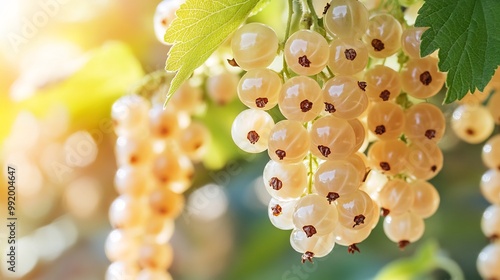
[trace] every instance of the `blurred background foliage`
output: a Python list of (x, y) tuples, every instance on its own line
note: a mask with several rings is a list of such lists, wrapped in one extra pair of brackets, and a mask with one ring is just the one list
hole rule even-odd
[[(19, 192), (19, 263), (22, 279), (102, 279), (108, 263), (103, 251), (104, 240), (111, 229), (107, 221), (107, 210), (116, 193), (113, 187), (113, 178), (116, 167), (113, 152), (115, 137), (110, 126), (110, 106), (118, 97), (129, 92), (144, 74), (163, 68), (168, 48), (155, 40), (152, 17), (158, 1), (111, 0), (11, 1), (1, 0), (0, 5), (0, 141), (3, 167), (15, 161), (20, 171)], [(488, 243), (480, 229), (480, 216), (488, 204), (482, 197), (478, 186), (481, 174), (487, 170), (481, 165), (480, 153), (481, 145), (470, 145), (459, 142), (449, 129), (443, 144), (445, 163), (442, 172), (432, 180), (441, 195), (441, 204), (438, 213), (426, 220), (426, 230), (423, 239), (402, 251), (384, 236), (380, 223), (369, 238), (360, 245), (361, 253), (350, 255), (344, 247), (339, 246), (327, 257), (302, 265), (298, 254), (289, 245), (289, 231), (281, 231), (272, 226), (267, 217), (267, 194), (262, 187), (262, 170), (268, 159), (267, 153), (255, 156), (241, 153), (232, 142), (229, 131), (232, 120), (244, 107), (236, 101), (222, 107), (207, 101), (206, 110), (198, 116), (210, 129), (213, 137), (212, 148), (203, 165), (198, 166), (194, 186), (187, 194), (189, 198), (184, 214), (178, 219), (172, 243), (175, 250), (175, 260), (171, 271), (175, 279), (302, 279), (372, 279), (379, 273), (380, 279), (450, 279), (450, 275), (438, 268), (442, 260), (452, 259), (459, 265), (466, 279), (479, 279), (475, 265), (477, 254)], [(63, 149), (68, 137), (79, 130), (86, 130), (94, 139), (97, 153), (90, 164), (77, 164), (66, 169), (56, 164), (65, 161)], [(249, 20), (265, 22), (282, 34), (284, 1), (273, 1), (264, 11)], [(0, 191), (0, 209), (4, 209), (6, 192)], [(455, 105), (442, 106), (448, 117)], [(444, 97), (441, 93), (431, 101), (439, 105)], [(0, 230), (0, 246), (4, 246), (5, 230)], [(2, 180), (0, 187), (5, 190), (6, 181)], [(40, 18), (40, 13), (45, 13), (47, 19)]]

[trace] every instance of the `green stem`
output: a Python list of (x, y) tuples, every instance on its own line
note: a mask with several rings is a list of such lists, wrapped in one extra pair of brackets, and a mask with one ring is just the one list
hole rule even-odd
[(312, 21), (313, 25), (312, 24), (313, 29), (324, 37), (326, 36), (326, 32), (324, 28), (319, 24), (319, 19), (314, 9), (314, 7), (312, 1), (314, 0), (306, 0), (307, 2), (307, 6), (308, 6)]
[(308, 187), (307, 192), (308, 194), (312, 194), (313, 192), (313, 180), (314, 170), (313, 165), (314, 159), (312, 153), (309, 153), (309, 167), (308, 176), (309, 174), (308, 183)]
[(319, 71), (318, 76), (322, 81), (322, 84), (319, 85), (321, 86), (329, 80), (329, 78), (324, 72), (320, 72)]
[(284, 41), (287, 42), (285, 41), (289, 38), (291, 30), (291, 25), (294, 12), (293, 7), (293, 0), (288, 0), (288, 13), (287, 24), (285, 32), (285, 36)]
[[(292, 20), (294, 12), (293, 5), (293, 0), (288, 0), (288, 13), (287, 24), (285, 32), (285, 36), (283, 46), (285, 42), (286, 42), (290, 35), (291, 31)], [(284, 80), (288, 79), (291, 76), (288, 70), (288, 66), (286, 62), (284, 54), (283, 55), (283, 75), (285, 79)]]
[(328, 65), (326, 68), (330, 76), (330, 78), (336, 77), (335, 76), (334, 74)]
[(440, 256), (438, 256), (435, 261), (435, 263), (436, 267), (441, 269), (445, 271), (450, 275), (451, 279), (458, 280), (464, 280), (464, 276), (462, 271), (458, 265), (452, 260), (448, 258)]

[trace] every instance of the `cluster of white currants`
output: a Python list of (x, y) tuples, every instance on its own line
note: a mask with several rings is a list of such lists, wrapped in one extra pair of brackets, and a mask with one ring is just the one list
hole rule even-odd
[[(477, 262), (477, 267), (479, 272), (483, 279), (493, 279), (500, 278), (500, 245), (499, 241), (500, 235), (500, 134), (496, 134), (485, 143), (482, 150), (482, 157), (483, 163), (490, 169), (483, 174), (481, 179), (480, 186), (481, 191), (486, 200), (492, 204), (484, 211), (481, 222), (481, 228), (485, 236), (492, 242), (484, 248), (480, 253)], [(497, 92), (495, 95), (500, 96)]]
[[(395, 100), (402, 91), (416, 98), (428, 98), (438, 93), (444, 84), (445, 74), (438, 71), (436, 58), (432, 56), (421, 58), (419, 54), (420, 37), (424, 29), (410, 27), (403, 31), (401, 24), (391, 14), (383, 13), (370, 16), (364, 4), (355, 0), (333, 0), (324, 9), (323, 24), (327, 32), (326, 37), (310, 29), (301, 29), (288, 36), (281, 51), (277, 34), (266, 25), (255, 23), (245, 24), (233, 34), (231, 45), (235, 63), (247, 72), (241, 77), (237, 91), (240, 101), (250, 108), (239, 114), (233, 122), (232, 137), (237, 146), (246, 152), (257, 153), (267, 150), (271, 159), (264, 169), (264, 183), (272, 198), (269, 204), (269, 218), (277, 228), (292, 230), (290, 242), (293, 248), (302, 254), (302, 261), (327, 255), (336, 243), (348, 247), (348, 252), (360, 251), (356, 244), (366, 239), (379, 220), (379, 206), (383, 209), (385, 234), (402, 248), (420, 238), (424, 231), (423, 219), (433, 215), (439, 204), (439, 195), (435, 188), (425, 181), (435, 176), (442, 168), (443, 156), (437, 144), (445, 131), (445, 118), (437, 107), (429, 103), (419, 103), (409, 108), (402, 108)], [(402, 49), (409, 58), (398, 72), (385, 65), (385, 59), (398, 53)], [(283, 70), (279, 73), (268, 68), (280, 51), (284, 54)], [(277, 105), (285, 119), (276, 123), (268, 111)], [(372, 141), (367, 157), (364, 152)]]
[(112, 263), (107, 270), (106, 279), (173, 279), (167, 271), (173, 261), (173, 251), (169, 242), (174, 230), (174, 219), (180, 215), (184, 206), (183, 192), (190, 187), (194, 171), (193, 162), (198, 162), (205, 153), (210, 134), (203, 124), (191, 120), (191, 115), (202, 102), (200, 90), (186, 82), (171, 100), (165, 110), (161, 102), (152, 102), (137, 94), (128, 95), (120, 98), (112, 105), (112, 117), (118, 137), (116, 143), (116, 156), (118, 167), (114, 182), (115, 187), (119, 195), (112, 203), (109, 210), (109, 218), (113, 229), (106, 240), (105, 249), (107, 257)]
[[(500, 134), (497, 134), (492, 137), (483, 145), (482, 152), (482, 160), (485, 166), (489, 169), (481, 176), (480, 187), (481, 192), (488, 202), (492, 204), (484, 211), (481, 222), (481, 229), (485, 236), (492, 242), (484, 248), (480, 253), (477, 262), (477, 266), (479, 273), (483, 279), (493, 279), (500, 278), (500, 245), (499, 241), (500, 233)], [(460, 102), (463, 104), (457, 108), (453, 114), (452, 119), (456, 134), (463, 140), (472, 144), (483, 142), (490, 136), (494, 129), (494, 124), (500, 124), (500, 72), (498, 70), (486, 87), (483, 92), (477, 91), (473, 94), (470, 94)], [(487, 106), (481, 104), (487, 99)], [(493, 90), (493, 95), (489, 95)]]

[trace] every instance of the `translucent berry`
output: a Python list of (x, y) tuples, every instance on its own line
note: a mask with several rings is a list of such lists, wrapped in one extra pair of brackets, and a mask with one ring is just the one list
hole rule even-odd
[(437, 143), (443, 136), (445, 131), (446, 123), (444, 115), (438, 107), (429, 103), (420, 103), (414, 105), (405, 112), (406, 116), (405, 129), (404, 131), (407, 138), (413, 141), (423, 143), (431, 141)]
[(371, 221), (374, 213), (373, 208), (375, 205), (372, 200), (370, 196), (361, 190), (355, 190), (355, 191), (344, 195), (338, 198), (335, 202), (339, 215), (339, 222), (342, 226), (347, 227), (359, 229), (359, 230), (371, 225)]
[(405, 125), (405, 117), (404, 112), (401, 107), (394, 103), (390, 102), (378, 102), (372, 105), (370, 109), (367, 116), (367, 121), (368, 129), (378, 138), (382, 140), (388, 140), (397, 139), (403, 132)]
[(439, 206), (440, 202), (440, 197), (438, 192), (434, 186), (428, 182), (423, 180), (418, 180), (410, 183), (411, 190), (412, 188), (414, 192), (414, 200), (411, 206), (411, 211), (417, 215), (425, 219), (433, 215), (437, 210)]
[(393, 100), (400, 94), (401, 90), (401, 82), (399, 74), (395, 71), (388, 67), (383, 65), (378, 65), (366, 71), (364, 76), (364, 80), (367, 84), (366, 93), (370, 100), (376, 102)]
[(314, 75), (322, 71), (328, 62), (329, 51), (328, 53), (328, 44), (325, 38), (318, 33), (314, 32), (314, 31), (302, 29), (292, 34), (287, 40), (284, 49), (284, 54), (288, 67), (297, 74), (308, 76)]
[(396, 175), (405, 171), (406, 167), (406, 161), (407, 155), (409, 151), (405, 143), (399, 140), (389, 140), (387, 141), (378, 141), (373, 144), (370, 148), (368, 152), (368, 157), (370, 165), (375, 169), (380, 170), (383, 174), (392, 175)]
[(277, 228), (284, 230), (290, 230), (294, 228), (293, 221), (293, 216), (294, 210), (298, 200), (293, 200), (283, 201), (272, 198), (269, 203), (268, 208), (268, 216), (272, 224)]
[(414, 199), (414, 192), (408, 183), (400, 179), (392, 179), (386, 183), (380, 192), (378, 198), (379, 206), (384, 209), (385, 215), (390, 214), (395, 215), (399, 215), (404, 213), (409, 210), (413, 203)]
[(443, 155), (441, 149), (433, 142), (429, 142), (423, 143), (413, 142), (408, 148), (406, 169), (408, 174), (418, 179), (427, 180), (435, 177), (439, 173), (443, 166)]
[(236, 96), (239, 77), (234, 73), (228, 71), (224, 71), (224, 72), (207, 78), (206, 87), (207, 93), (213, 102), (219, 105), (224, 105), (231, 102), (234, 98)]
[(419, 59), (410, 59), (403, 68), (400, 73), (401, 77), (403, 91), (414, 97), (423, 99), (431, 97), (435, 95), (440, 91), (444, 84), (446, 76), (446, 74), (439, 72), (438, 65), (438, 60), (431, 56)]
[(336, 76), (329, 80), (324, 84), (322, 92), (324, 104), (324, 111), (331, 114), (333, 116), (344, 119), (352, 119), (360, 116), (368, 107), (368, 99), (363, 86), (360, 86), (359, 81), (350, 76)]
[(481, 223), (481, 229), (484, 235), (492, 241), (495, 242), (500, 238), (500, 206), (495, 204), (489, 206), (484, 212), (482, 216)]
[(500, 243), (491, 243), (484, 248), (479, 254), (477, 261), (477, 268), (480, 275), (483, 279), (500, 279)]
[(315, 121), (312, 126), (310, 132), (311, 144), (310, 151), (316, 156), (322, 159), (341, 159), (346, 157), (355, 152), (356, 136), (352, 127), (346, 120), (341, 119), (331, 116), (325, 116)]
[(369, 46), (368, 49), (370, 56), (377, 58), (385, 58), (394, 54), (400, 49), (401, 43), (402, 28), (400, 23), (390, 14), (378, 14), (370, 18), (366, 32), (362, 40)]
[(259, 68), (264, 68), (270, 65), (276, 56), (279, 42), (276, 33), (269, 27), (260, 23), (249, 23), (241, 27), (232, 35), (231, 46), (235, 60), (240, 67), (245, 70), (249, 70)]
[(196, 121), (192, 121), (190, 125), (181, 131), (179, 139), (179, 145), (181, 149), (191, 160), (195, 162), (199, 162), (205, 155), (207, 151), (210, 141), (211, 137), (210, 132), (206, 126), (200, 122)]
[(482, 149), (482, 160), (485, 165), (489, 168), (492, 169), (496, 169), (500, 172), (500, 134), (496, 134), (496, 135), (490, 138), (484, 145)]
[(301, 162), (294, 164), (285, 164), (270, 160), (265, 167), (263, 173), (264, 184), (266, 189), (272, 197), (281, 200), (289, 200), (298, 198), (305, 192), (307, 185), (307, 171), (305, 165)]
[(386, 235), (391, 241), (398, 243), (399, 247), (402, 249), (410, 243), (412, 243), (420, 239), (423, 234), (425, 229), (425, 225), (423, 219), (414, 213), (409, 211), (403, 214), (399, 215), (392, 215), (390, 214), (384, 219), (383, 228)]
[(338, 213), (336, 208), (334, 205), (330, 205), (324, 198), (316, 194), (311, 194), (300, 198), (296, 205), (293, 217), (293, 222), (296, 229), (301, 229), (306, 233), (307, 237), (311, 237), (315, 235), (323, 236), (331, 234), (338, 220)]
[(310, 144), (309, 136), (306, 129), (299, 122), (287, 120), (284, 120), (277, 123), (271, 130), (269, 134), (268, 151), (270, 158), (275, 161), (282, 163), (297, 163), (302, 161), (308, 152)]
[(495, 125), (493, 118), (486, 108), (481, 105), (477, 105), (463, 104), (455, 109), (452, 115), (451, 126), (456, 135), (462, 140), (472, 144), (476, 144), (486, 140), (490, 136), (494, 129)]
[(287, 119), (302, 122), (307, 122), (312, 120), (319, 115), (323, 108), (323, 98), (321, 94), (321, 89), (317, 82), (311, 78), (303, 76), (297, 76), (290, 79), (284, 83), (279, 96), (279, 108), (281, 112)]
[(270, 132), (274, 125), (274, 121), (270, 115), (265, 111), (253, 109), (248, 109), (241, 112), (234, 120), (232, 125), (231, 134), (234, 142), (241, 150), (251, 153), (259, 153), (266, 150), (268, 145), (268, 140)]
[(180, 128), (178, 113), (169, 105), (165, 110), (162, 105), (154, 105), (149, 111), (149, 123), (151, 134), (154, 138), (165, 139), (174, 138), (178, 136)]
[(237, 90), (239, 98), (243, 104), (251, 108), (256, 109), (268, 110), (274, 107), (278, 103), (278, 99), (282, 85), (281, 79), (276, 72), (265, 68), (249, 70), (240, 80)]
[(486, 199), (489, 202), (493, 204), (500, 204), (500, 171), (497, 169), (490, 169), (483, 174), (481, 178), (480, 185), (480, 190), (482, 194)]
[(343, 160), (333, 160), (329, 161), (326, 161), (320, 165), (315, 174), (314, 186), (318, 194), (324, 197), (330, 204), (338, 198), (355, 191), (358, 189), (361, 183), (361, 178), (359, 177), (359, 173), (356, 169), (350, 162)]
[(368, 50), (365, 44), (360, 39), (351, 38), (345, 37), (347, 38), (337, 38), (332, 41), (329, 46), (329, 55), (328, 66), (333, 73), (337, 75), (353, 75), (363, 70), (366, 66), (368, 62)]
[(293, 249), (298, 252), (303, 254), (302, 258), (302, 262), (308, 261), (312, 261), (313, 257), (323, 257), (329, 254), (333, 250), (335, 243), (335, 238), (332, 232), (325, 235), (316, 235), (309, 237), (307, 235), (303, 230), (299, 229), (294, 229), (291, 233), (290, 239), (290, 243)]
[(403, 31), (401, 38), (401, 46), (403, 50), (409, 57), (414, 58), (421, 58), (420, 53), (421, 36), (427, 28), (423, 27), (409, 27)]
[(364, 5), (360, 2), (355, 0), (337, 0), (330, 2), (330, 6), (323, 18), (325, 28), (329, 34), (335, 37), (360, 38), (365, 32), (368, 26), (368, 11)]

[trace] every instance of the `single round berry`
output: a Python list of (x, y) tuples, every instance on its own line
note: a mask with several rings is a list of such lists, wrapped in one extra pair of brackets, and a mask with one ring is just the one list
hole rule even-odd
[(420, 50), (421, 40), (422, 35), (427, 28), (423, 27), (409, 27), (403, 31), (401, 38), (401, 45), (402, 49), (409, 57), (414, 58), (421, 58), (420, 54)]
[(287, 40), (285, 44), (284, 51), (285, 60), (289, 68), (297, 74), (308, 76), (314, 75), (322, 71), (328, 62), (329, 51), (328, 53), (328, 44), (325, 38), (316, 32), (309, 30), (299, 30), (291, 35)]
[(497, 169), (490, 169), (483, 174), (481, 178), (480, 185), (480, 190), (482, 194), (486, 199), (489, 202), (493, 204), (500, 204), (500, 171)]
[(480, 252), (477, 261), (477, 268), (480, 275), (483, 279), (500, 279), (500, 243), (496, 242), (488, 245)]
[(323, 257), (329, 254), (333, 250), (335, 243), (335, 238), (332, 232), (325, 235), (320, 235), (316, 234), (312, 236), (308, 237), (306, 233), (301, 229), (296, 229), (292, 230), (290, 238), (290, 243), (293, 249), (298, 252), (303, 254), (302, 258), (302, 262), (308, 260), (312, 262), (312, 257)]
[(370, 18), (363, 40), (366, 44), (370, 46), (368, 49), (370, 56), (377, 58), (386, 58), (396, 53), (400, 49), (401, 43), (400, 39), (402, 34), (402, 28), (400, 23), (390, 14), (378, 14)]
[(297, 76), (290, 79), (284, 83), (280, 93), (278, 103), (280, 111), (287, 119), (302, 122), (307, 122), (312, 120), (319, 115), (323, 108), (323, 98), (321, 93), (321, 89), (317, 82), (311, 78), (304, 76)]
[(407, 168), (406, 168), (408, 175), (412, 176), (418, 179), (428, 180), (434, 177), (439, 173), (443, 166), (443, 155), (441, 150), (436, 143), (432, 142), (421, 143), (415, 142), (409, 146), (407, 157)]
[(410, 187), (414, 192), (414, 200), (411, 206), (410, 210), (417, 215), (424, 219), (429, 217), (433, 215), (437, 210), (439, 206), (440, 202), (440, 197), (438, 192), (434, 186), (428, 182), (423, 180), (418, 180), (410, 183)]
[(416, 98), (425, 99), (434, 96), (440, 91), (444, 84), (446, 75), (438, 70), (438, 60), (431, 56), (419, 59), (410, 59), (403, 68), (400, 73), (401, 77), (403, 91)]
[[(325, 111), (336, 117), (344, 119), (352, 119), (361, 115), (368, 107), (368, 98), (363, 88), (359, 86), (358, 80), (350, 76), (336, 76), (329, 80), (324, 84), (322, 92), (324, 104), (325, 104)], [(334, 111), (330, 109), (334, 108)]]
[(213, 102), (219, 105), (224, 105), (229, 103), (233, 100), (236, 95), (237, 91), (239, 76), (234, 73), (227, 71), (221, 73), (213, 76), (208, 77), (207, 81), (206, 86), (207, 93)]
[(329, 34), (335, 37), (359, 38), (364, 34), (368, 26), (368, 11), (364, 5), (360, 2), (355, 0), (337, 0), (330, 2), (330, 6), (323, 18), (325, 28)]
[(414, 105), (405, 112), (406, 118), (404, 134), (407, 138), (415, 142), (419, 142), (423, 143), (431, 141), (437, 143), (443, 136), (445, 131), (446, 123), (444, 115), (438, 107), (429, 103), (420, 103)]
[(335, 206), (328, 203), (325, 198), (316, 194), (311, 194), (300, 198), (296, 205), (293, 217), (293, 221), (295, 228), (303, 230), (309, 238), (316, 235), (321, 236), (330, 234), (333, 230), (338, 220), (338, 212)]
[(314, 176), (314, 185), (315, 189), (319, 195), (325, 197), (328, 202), (331, 203), (341, 196), (354, 192), (359, 188), (361, 181), (358, 170), (349, 162), (345, 160), (332, 160), (330, 161), (326, 161), (320, 165)]
[(378, 65), (370, 69), (365, 72), (364, 79), (366, 81), (367, 85), (366, 93), (370, 100), (376, 102), (393, 100), (400, 94), (401, 90), (401, 82), (399, 74), (395, 71), (388, 67), (383, 65)]
[(353, 75), (363, 70), (366, 66), (368, 62), (368, 50), (364, 43), (361, 40), (353, 38), (337, 38), (332, 41), (329, 46), (329, 55), (328, 66), (333, 73), (337, 75)]
[(399, 215), (389, 215), (385, 217), (383, 225), (384, 232), (389, 239), (394, 242), (398, 243), (400, 248), (402, 249), (409, 244), (414, 242), (420, 239), (423, 234), (425, 229), (425, 225), (423, 219), (414, 213), (409, 211), (408, 211), (403, 214)]
[(231, 46), (234, 57), (237, 63), (242, 69), (247, 70), (262, 68), (269, 66), (276, 56), (277, 53), (279, 40), (275, 32), (269, 27), (260, 23), (249, 23), (241, 27), (232, 35)]
[(200, 162), (207, 152), (209, 144), (211, 137), (210, 132), (207, 127), (203, 124), (197, 121), (193, 121), (190, 125), (181, 131), (178, 142), (181, 149), (193, 162)]
[(167, 30), (173, 21), (176, 17), (176, 12), (179, 8), (182, 2), (180, 1), (161, 1), (156, 8), (153, 20), (154, 25), (154, 29), (157, 40), (163, 44), (168, 45), (165, 41), (164, 37)]
[(287, 120), (284, 120), (277, 123), (271, 130), (269, 134), (268, 148), (268, 152), (271, 159), (277, 162), (284, 163), (296, 163), (301, 162), (306, 155), (309, 149), (310, 143), (309, 137), (306, 129), (299, 122)]
[(283, 201), (272, 198), (269, 203), (268, 208), (268, 216), (272, 224), (277, 228), (284, 230), (290, 230), (294, 228), (293, 221), (293, 215), (296, 204), (298, 200)]
[(397, 140), (388, 140), (386, 141), (378, 141), (373, 144), (370, 148), (368, 152), (368, 159), (371, 166), (376, 169), (387, 175), (396, 175), (405, 171), (406, 167), (406, 160), (408, 153), (408, 149), (404, 142)]
[(144, 97), (137, 95), (128, 95), (122, 97), (114, 102), (112, 106), (111, 112), (115, 133), (119, 136), (143, 136), (147, 131), (149, 103)]
[(368, 129), (378, 138), (382, 140), (389, 140), (398, 138), (403, 132), (405, 125), (405, 117), (404, 112), (401, 107), (394, 103), (390, 102), (378, 102), (372, 105), (370, 109), (367, 116), (367, 121)]
[(257, 109), (268, 110), (274, 107), (278, 103), (278, 99), (282, 85), (281, 79), (277, 73), (269, 69), (263, 68), (249, 70), (240, 80), (237, 89), (238, 96), (242, 103), (250, 108)]
[(265, 111), (253, 109), (248, 109), (241, 112), (234, 120), (232, 125), (231, 134), (234, 142), (241, 150), (251, 153), (259, 153), (266, 150), (268, 145), (268, 140), (270, 132), (274, 124), (272, 117)]
[(400, 179), (394, 179), (387, 182), (381, 190), (378, 198), (379, 206), (386, 210), (385, 217), (387, 214), (398, 215), (402, 214), (409, 210), (412, 205), (414, 201), (414, 192), (408, 183)]
[(482, 216), (481, 223), (481, 229), (484, 235), (488, 238), (493, 242), (497, 241), (500, 237), (500, 206), (495, 204), (489, 206), (484, 212)]
[(266, 190), (274, 198), (281, 200), (297, 199), (303, 194), (307, 186), (307, 171), (305, 166), (302, 162), (295, 164), (284, 164), (271, 160), (266, 165), (263, 172), (263, 178)]
[(312, 126), (310, 132), (311, 145), (310, 148), (311, 152), (316, 156), (322, 159), (341, 159), (346, 157), (355, 152), (356, 136), (352, 127), (346, 120), (336, 118), (332, 116), (325, 116), (315, 121)]
[(494, 129), (495, 125), (493, 118), (487, 109), (481, 105), (477, 105), (463, 104), (455, 109), (452, 115), (451, 126), (456, 135), (462, 140), (469, 143), (476, 144), (486, 140), (490, 136)]
[(162, 105), (156, 105), (149, 110), (149, 123), (151, 134), (151, 136), (161, 139), (165, 139), (177, 137), (179, 135), (180, 127), (180, 123), (178, 113), (169, 106), (164, 109)]
[(489, 168), (492, 169), (496, 169), (500, 172), (500, 134), (497, 134), (489, 139), (484, 145), (482, 149), (482, 160), (485, 165)]
[(361, 190), (356, 190), (338, 198), (335, 202), (339, 215), (339, 224), (345, 227), (354, 228), (359, 230), (372, 224), (370, 222), (373, 218), (374, 213), (373, 208), (375, 205), (372, 200), (370, 196)]

